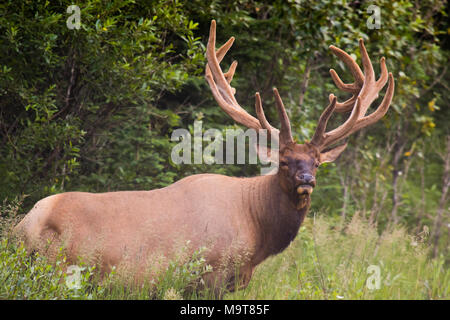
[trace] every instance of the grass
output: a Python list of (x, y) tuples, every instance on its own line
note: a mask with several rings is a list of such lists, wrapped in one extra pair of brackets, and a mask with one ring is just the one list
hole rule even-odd
[[(310, 215), (302, 227), (297, 237), (283, 253), (269, 258), (258, 267), (247, 289), (225, 294), (224, 299), (449, 299), (450, 272), (443, 256), (436, 259), (430, 259), (426, 230), (416, 237), (412, 236), (401, 226), (379, 234), (375, 226), (371, 226), (355, 214), (351, 221), (342, 225), (338, 218)], [(114, 270), (101, 280), (94, 266), (88, 266), (81, 260), (75, 270), (68, 270), (62, 249), (57, 260), (52, 262), (38, 254), (29, 256), (21, 243), (12, 240), (8, 231), (18, 219), (7, 219), (16, 211), (16, 206), (2, 207), (0, 251), (0, 299), (208, 299), (213, 298), (210, 292), (191, 290), (201, 283), (201, 276), (210, 270), (199, 250), (187, 259), (176, 259), (170, 263), (168, 269), (160, 273), (156, 280), (139, 285), (133, 285)]]
[(355, 215), (349, 223), (341, 226), (339, 220), (321, 216), (308, 219), (295, 240), (282, 254), (270, 258), (258, 267), (248, 287), (244, 290), (226, 295), (226, 299), (449, 299), (450, 270), (445, 264), (443, 255), (437, 259), (430, 259), (426, 236), (426, 231), (417, 237), (413, 237), (400, 227), (378, 234), (377, 230)]

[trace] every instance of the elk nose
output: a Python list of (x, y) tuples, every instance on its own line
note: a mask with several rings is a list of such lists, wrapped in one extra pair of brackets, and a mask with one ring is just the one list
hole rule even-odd
[(314, 187), (315, 185), (315, 177), (309, 174), (308, 174), (302, 173), (304, 174), (299, 174), (297, 175), (297, 179), (300, 184), (306, 184), (310, 185)]

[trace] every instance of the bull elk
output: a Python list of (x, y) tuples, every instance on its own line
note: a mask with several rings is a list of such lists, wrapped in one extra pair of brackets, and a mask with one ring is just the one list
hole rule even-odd
[[(247, 286), (257, 265), (268, 257), (284, 250), (295, 237), (309, 209), (311, 192), (316, 185), (315, 173), (321, 163), (334, 161), (346, 147), (346, 143), (331, 147), (354, 132), (379, 121), (388, 110), (394, 93), (394, 80), (392, 74), (388, 73), (384, 57), (380, 60), (381, 76), (376, 80), (373, 68), (362, 39), (359, 44), (364, 73), (348, 53), (330, 45), (330, 50), (349, 68), (354, 77), (354, 83), (345, 84), (334, 70), (330, 70), (331, 76), (338, 88), (353, 95), (341, 104), (332, 93), (329, 97), (329, 104), (320, 117), (314, 135), (310, 142), (298, 145), (292, 138), (290, 122), (278, 91), (274, 88), (275, 101), (281, 124), (279, 130), (270, 125), (264, 114), (259, 93), (256, 93), (256, 118), (247, 113), (237, 102), (234, 89), (230, 86), (237, 64), (233, 62), (228, 72), (223, 73), (219, 64), (234, 42), (233, 37), (216, 51), (216, 22), (212, 20), (206, 54), (207, 60), (205, 76), (214, 97), (221, 108), (238, 123), (257, 130), (264, 129), (279, 136), (279, 170), (275, 174), (246, 178), (231, 177), (215, 174), (201, 174), (189, 176), (167, 187), (149, 191), (131, 191), (100, 193), (70, 192), (50, 196), (40, 200), (16, 227), (29, 249), (41, 250), (50, 239), (52, 243), (64, 243), (69, 263), (95, 250), (100, 269), (105, 272), (113, 266), (126, 265), (132, 266), (137, 274), (143, 273), (155, 257), (162, 256), (169, 259), (175, 256), (178, 246), (188, 240), (191, 251), (206, 246), (205, 258), (207, 263), (212, 266), (212, 271), (203, 277), (207, 286), (225, 285), (231, 290)], [(334, 130), (326, 131), (328, 119), (335, 112), (351, 112), (347, 120)], [(366, 116), (366, 112), (387, 82), (388, 86), (382, 102), (374, 112)], [(235, 257), (241, 257), (238, 273), (227, 267)]]

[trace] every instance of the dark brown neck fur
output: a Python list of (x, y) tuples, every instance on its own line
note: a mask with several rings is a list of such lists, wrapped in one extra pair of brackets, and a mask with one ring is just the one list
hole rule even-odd
[(307, 213), (310, 205), (310, 197), (305, 198), (305, 202), (303, 206), (299, 206), (299, 197), (295, 194), (288, 193), (280, 186), (280, 182), (278, 174), (252, 178), (247, 193), (250, 215), (255, 228), (256, 244), (256, 251), (253, 261), (256, 265), (269, 256), (276, 254), (282, 251), (288, 246), (298, 233), (299, 228)]

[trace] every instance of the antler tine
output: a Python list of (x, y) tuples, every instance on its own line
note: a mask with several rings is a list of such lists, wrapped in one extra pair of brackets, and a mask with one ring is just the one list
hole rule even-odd
[[(236, 70), (238, 63), (237, 61), (233, 61), (228, 71), (224, 75), (227, 80), (228, 83), (230, 84), (234, 76), (234, 74)], [(235, 91), (232, 93), (235, 94)], [(234, 89), (233, 87), (232, 89)]]
[(351, 134), (351, 131), (358, 121), (362, 106), (361, 99), (360, 97), (357, 97), (355, 107), (354, 107), (350, 116), (342, 125), (335, 129), (323, 135), (323, 139), (322, 141), (323, 149), (328, 146), (333, 144)]
[[(315, 133), (311, 142), (317, 146), (322, 150), (331, 145), (357, 131), (380, 120), (386, 113), (392, 100), (394, 91), (394, 80), (392, 73), (388, 73), (384, 57), (380, 59), (381, 77), (375, 82), (375, 73), (369, 56), (365, 47), (362, 39), (360, 39), (359, 44), (363, 66), (364, 74), (354, 60), (345, 52), (333, 46), (329, 46), (333, 53), (347, 65), (355, 78), (355, 82), (351, 84), (345, 84), (333, 69), (329, 70), (331, 75), (338, 88), (344, 91), (353, 93), (352, 97), (343, 103), (336, 102), (334, 96), (330, 94), (330, 104), (322, 114), (320, 118)], [(325, 133), (327, 121), (334, 111), (340, 112), (351, 111), (353, 112), (344, 124), (329, 132)], [(381, 104), (372, 114), (365, 116), (367, 110), (373, 102), (378, 96), (379, 91), (384, 87), (387, 81), (389, 82), (385, 96)]]
[[(237, 103), (232, 92), (231, 88), (228, 84), (219, 64), (229, 49), (232, 45), (234, 41), (233, 37), (228, 40), (220, 49), (220, 62), (217, 56), (215, 49), (216, 37), (216, 23), (214, 19), (211, 23), (209, 40), (208, 41), (206, 54), (208, 62), (208, 67), (209, 67), (214, 80), (217, 81), (218, 86), (225, 92), (224, 99), (226, 100), (230, 100), (229, 102)], [(207, 70), (207, 76), (209, 75)]]
[[(235, 38), (234, 37), (230, 37), (230, 39), (216, 51), (216, 55), (218, 63), (220, 64), (226, 54), (231, 47), (234, 42)], [(230, 84), (233, 78), (237, 65), (237, 61), (233, 61), (228, 71), (224, 75), (229, 84)], [(207, 64), (207, 68), (206, 72), (211, 72), (209, 67)], [(234, 88), (232, 88), (233, 92), (234, 95), (236, 93), (235, 92)]]
[(361, 37), (359, 40), (359, 45), (364, 72), (364, 83), (371, 82), (375, 80), (375, 75), (373, 67), (370, 58), (364, 45), (364, 41)]
[(342, 61), (345, 63), (351, 72), (355, 79), (355, 84), (362, 85), (364, 82), (364, 75), (360, 68), (353, 58), (347, 53), (341, 49), (331, 45), (329, 48), (332, 52), (334, 54)]
[(355, 83), (349, 84), (345, 84), (340, 78), (334, 69), (330, 69), (330, 74), (337, 87), (341, 90), (348, 92), (354, 93), (355, 92), (359, 92), (360, 88), (360, 86), (359, 85)]
[(234, 96), (235, 90), (229, 85), (232, 79), (238, 62), (233, 62), (228, 72), (224, 74), (221, 69), (219, 64), (234, 42), (234, 37), (230, 38), (223, 46), (216, 51), (215, 49), (216, 35), (216, 24), (215, 20), (211, 20), (210, 33), (207, 46), (206, 55), (208, 63), (205, 70), (205, 76), (215, 99), (223, 110), (235, 121), (249, 128), (252, 128), (258, 130), (262, 128), (259, 120), (252, 116), (239, 105)]
[(387, 112), (391, 103), (394, 94), (395, 84), (394, 79), (392, 73), (389, 73), (388, 78), (388, 87), (385, 95), (381, 103), (377, 109), (373, 113), (358, 120), (354, 127), (352, 129), (347, 135), (351, 134), (355, 132), (380, 120)]
[(261, 125), (263, 129), (267, 129), (269, 132), (269, 133), (274, 129), (267, 120), (264, 113), (262, 106), (262, 104), (259, 92), (256, 92), (255, 97), (255, 108), (257, 116)]
[(284, 144), (286, 144), (293, 143), (293, 139), (292, 137), (290, 121), (285, 109), (284, 105), (277, 89), (275, 88), (274, 87), (273, 91), (278, 112), (280, 120), (281, 125), (280, 132), (280, 142)]
[(317, 145), (315, 146), (320, 146), (323, 142), (325, 132), (327, 124), (328, 121), (331, 116), (335, 110), (336, 106), (337, 98), (332, 94), (330, 94), (329, 98), (330, 102), (328, 106), (321, 115), (319, 119), (317, 127), (313, 137), (311, 141), (311, 143)]
[(355, 80), (355, 82), (351, 84), (345, 84), (340, 78), (334, 69), (330, 69), (330, 73), (333, 80), (338, 88), (346, 92), (349, 92), (353, 94), (352, 97), (342, 103), (336, 101), (336, 112), (341, 113), (351, 111), (356, 101), (357, 96), (361, 89), (364, 82), (364, 75), (358, 65), (352, 57), (344, 51), (336, 47), (331, 45), (329, 48), (339, 59), (345, 63), (351, 72)]
[[(235, 38), (231, 37), (225, 44), (216, 51), (216, 55), (218, 63), (220, 64), (220, 63), (234, 42)], [(237, 61), (233, 61), (229, 69), (224, 75), (225, 78), (229, 84), (230, 84), (233, 78), (238, 63)], [(205, 71), (207, 75), (211, 75), (211, 70), (207, 64)], [(234, 95), (236, 91), (232, 86), (231, 88), (233, 95)]]
[[(331, 145), (340, 140), (345, 138), (355, 132), (378, 121), (386, 114), (388, 110), (393, 97), (395, 85), (394, 80), (392, 73), (389, 73), (389, 81), (387, 90), (382, 102), (376, 110), (368, 116), (358, 117), (355, 122), (351, 125), (349, 124), (350, 130), (345, 130), (340, 127), (328, 133), (326, 139), (325, 137), (324, 145), (327, 146)], [(359, 105), (358, 101), (355, 108), (362, 104), (360, 96), (358, 97)], [(358, 110), (354, 113), (362, 112)], [(348, 122), (351, 117), (346, 121)]]
[(327, 108), (323, 113), (319, 119), (319, 123), (317, 127), (311, 143), (317, 146), (322, 150), (328, 146), (342, 139), (350, 134), (352, 129), (357, 122), (361, 109), (361, 98), (357, 96), (355, 107), (354, 107), (350, 116), (346, 121), (346, 122), (337, 128), (325, 134), (326, 126), (327, 122), (331, 115), (335, 109), (336, 101), (336, 97), (333, 97), (330, 104)]
[(290, 122), (283, 103), (278, 91), (275, 87), (273, 90), (276, 104), (281, 124), (280, 130), (277, 129), (271, 126), (267, 120), (263, 111), (261, 100), (260, 96), (258, 92), (255, 95), (255, 107), (258, 118), (263, 128), (268, 130), (269, 133), (274, 132), (279, 133), (279, 141), (282, 145), (286, 145), (294, 142), (293, 138), (292, 138)]
[(376, 81), (377, 87), (381, 88), (380, 89), (384, 87), (388, 79), (388, 73), (386, 65), (385, 59), (383, 56), (380, 60), (381, 75), (379, 79)]
[(232, 36), (231, 38), (216, 51), (216, 55), (218, 63), (220, 63), (233, 44), (235, 40), (236, 39)]
[(265, 117), (259, 93), (255, 94), (255, 107), (258, 119), (255, 118), (249, 114), (239, 105), (234, 96), (235, 90), (230, 85), (234, 75), (237, 65), (237, 61), (234, 61), (230, 67), (228, 72), (224, 74), (221, 69), (219, 64), (234, 42), (233, 36), (221, 47), (217, 51), (215, 50), (216, 32), (216, 22), (212, 19), (210, 30), (210, 34), (207, 46), (206, 55), (208, 63), (205, 70), (205, 76), (212, 91), (214, 97), (222, 109), (228, 114), (237, 122), (254, 129), (258, 130), (262, 128), (266, 129), (270, 132), (280, 133), (280, 144), (286, 144), (293, 141), (291, 133), (291, 129), (289, 119), (278, 91), (274, 89), (275, 100), (281, 123), (281, 131), (271, 126)]

